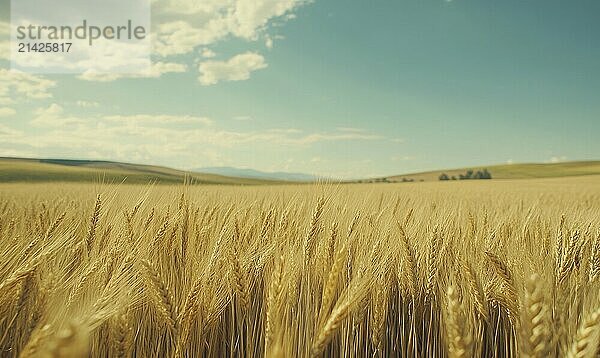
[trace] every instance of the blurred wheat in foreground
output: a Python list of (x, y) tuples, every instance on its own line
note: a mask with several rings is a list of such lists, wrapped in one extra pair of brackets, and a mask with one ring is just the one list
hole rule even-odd
[(201, 357), (375, 357), (597, 357), (600, 335), (600, 182), (592, 177), (572, 179), (474, 183), (431, 183), (382, 185), (235, 187), (91, 185), (59, 184), (52, 186), (13, 184), (0, 186), (0, 357)]

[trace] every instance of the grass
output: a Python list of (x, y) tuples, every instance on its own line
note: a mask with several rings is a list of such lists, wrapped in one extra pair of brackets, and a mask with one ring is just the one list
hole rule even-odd
[(437, 181), (439, 177), (442, 173), (458, 178), (460, 174), (464, 174), (469, 169), (476, 171), (487, 168), (495, 179), (521, 179), (544, 178), (595, 175), (600, 175), (600, 161), (574, 161), (576, 162), (553, 163), (505, 164), (507, 165), (496, 165), (481, 167), (475, 167), (434, 171), (402, 175), (391, 176), (387, 178), (390, 181), (402, 181), (403, 178), (418, 181)]
[(596, 357), (600, 332), (600, 199), (599, 176), (567, 178), (380, 185), (180, 186), (110, 185), (67, 183), (53, 184), (0, 184), (0, 351), (2, 356), (145, 357), (220, 356), (269, 357), (373, 356), (484, 357)]

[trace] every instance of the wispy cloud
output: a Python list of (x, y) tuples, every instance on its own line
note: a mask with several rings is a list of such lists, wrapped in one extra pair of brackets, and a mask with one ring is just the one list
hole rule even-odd
[(551, 163), (559, 163), (567, 161), (567, 156), (553, 156), (546, 162)]
[(291, 143), (304, 145), (311, 144), (318, 142), (337, 141), (369, 140), (375, 140), (383, 138), (378, 135), (362, 133), (314, 133), (302, 137), (295, 140), (291, 140)]
[(10, 27), (9, 23), (2, 21), (0, 21), (0, 36), (9, 36), (10, 34)]
[(212, 50), (208, 48), (203, 48), (202, 50), (201, 48), (200, 54), (202, 58), (212, 58), (216, 57), (216, 53)]
[(197, 124), (205, 126), (212, 125), (213, 121), (210, 118), (185, 115), (184, 116), (166, 115), (155, 115), (142, 114), (138, 115), (131, 115), (127, 116), (121, 115), (107, 116), (101, 117), (108, 121), (120, 123), (133, 123), (145, 125), (154, 124)]
[(263, 56), (253, 52), (248, 52), (234, 56), (226, 61), (206, 61), (199, 64), (199, 70), (200, 74), (199, 79), (200, 83), (205, 86), (214, 85), (222, 81), (240, 81), (249, 79), (252, 72), (266, 68), (267, 65)]
[(103, 82), (111, 82), (123, 78), (158, 78), (165, 74), (174, 73), (182, 73), (187, 71), (187, 65), (178, 63), (164, 62), (156, 62), (151, 65), (148, 70), (133, 74), (121, 73), (100, 73), (93, 71), (87, 71), (77, 77), (80, 79), (86, 81)]
[(0, 124), (0, 138), (4, 140), (15, 138), (17, 136), (22, 136), (23, 132), (10, 127), (1, 123)]
[(30, 99), (44, 99), (52, 97), (50, 90), (56, 85), (56, 82), (43, 77), (17, 71), (0, 68), (0, 82), (3, 86), (0, 86), (0, 104), (12, 103), (15, 98), (24, 97)]
[(11, 116), (16, 114), (16, 110), (12, 109), (14, 108), (6, 107), (0, 107), (0, 117), (4, 117)]
[(4, 40), (0, 39), (0, 60), (10, 60), (10, 43), (8, 40)]
[[(125, 115), (89, 115), (82, 117), (72, 115), (59, 104), (54, 103), (33, 111), (34, 117), (28, 124), (41, 130), (26, 133), (6, 125), (0, 127), (1, 148), (18, 148), (24, 152), (40, 151), (54, 155), (62, 155), (86, 157), (109, 158), (120, 160), (149, 162), (192, 163), (202, 153), (222, 153), (226, 150), (263, 150), (267, 153), (288, 148), (298, 148), (309, 147), (319, 142), (360, 141), (379, 140), (381, 136), (363, 131), (357, 132), (336, 130), (329, 132), (308, 132), (295, 128), (275, 128), (245, 131), (222, 129), (215, 120), (203, 116), (162, 114), (158, 115), (143, 114)], [(320, 159), (313, 159), (311, 163), (318, 163)]]
[(394, 156), (391, 158), (393, 162), (394, 161), (410, 161), (415, 160), (415, 157), (413, 156), (407, 155), (404, 155), (400, 156)]
[(78, 100), (76, 103), (77, 106), (83, 108), (97, 108), (101, 105), (98, 102), (94, 101), (92, 101)]
[(349, 127), (338, 127), (337, 130), (342, 132), (359, 133), (363, 133), (367, 130), (361, 128)]
[(0, 60), (10, 60), (10, 44), (9, 40), (10, 32), (10, 26), (7, 22), (0, 21)]
[(53, 103), (48, 107), (44, 108), (40, 108), (34, 111), (35, 116), (30, 123), (34, 126), (41, 127), (61, 127), (70, 126), (81, 125), (85, 123), (84, 119), (65, 115), (64, 108), (57, 104)]

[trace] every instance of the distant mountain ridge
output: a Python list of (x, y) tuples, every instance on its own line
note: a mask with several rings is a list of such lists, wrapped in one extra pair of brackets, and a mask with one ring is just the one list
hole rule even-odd
[(318, 180), (323, 178), (318, 176), (309, 174), (301, 173), (275, 172), (267, 172), (246, 168), (224, 167), (203, 167), (205, 168), (191, 169), (192, 172), (211, 174), (233, 177), (253, 179), (273, 180), (307, 182)]

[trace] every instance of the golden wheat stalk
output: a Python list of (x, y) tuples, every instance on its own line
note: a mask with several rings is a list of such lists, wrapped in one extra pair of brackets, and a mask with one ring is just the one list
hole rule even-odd
[(173, 332), (175, 332), (177, 328), (177, 317), (176, 308), (174, 305), (173, 297), (169, 289), (165, 283), (161, 278), (158, 272), (148, 260), (142, 260), (141, 263), (145, 270), (145, 276), (147, 284), (153, 294), (152, 296), (153, 302), (157, 310), (160, 314), (169, 329)]
[(320, 221), (325, 203), (325, 198), (319, 198), (318, 200), (312, 216), (310, 226), (305, 238), (304, 243), (304, 261), (305, 267), (308, 267), (309, 262), (312, 258), (317, 237), (321, 230)]
[(417, 277), (415, 261), (404, 227), (398, 221), (397, 223), (400, 233), (399, 247), (400, 251), (397, 268), (398, 272), (397, 277), (402, 288), (403, 286), (413, 300), (417, 293)]
[(595, 357), (597, 352), (600, 338), (600, 309), (595, 310), (597, 311), (592, 312), (580, 326), (567, 354), (567, 358), (590, 358)]
[(102, 200), (101, 202), (101, 197), (98, 193), (96, 200), (90, 221), (87, 234), (85, 241), (87, 252), (90, 253), (95, 239), (97, 226), (100, 218), (101, 206)]
[(446, 298), (447, 304), (445, 324), (448, 341), (448, 354), (450, 358), (472, 357), (471, 347), (472, 337), (466, 326), (466, 322), (463, 314), (464, 310), (458, 296), (456, 288), (452, 285), (450, 285), (447, 290)]
[(514, 324), (518, 323), (517, 319), (519, 311), (519, 299), (517, 294), (513, 277), (511, 272), (507, 265), (495, 254), (489, 251), (485, 251), (485, 257), (492, 267), (496, 275), (500, 280), (500, 296), (496, 297), (501, 305), (505, 307), (512, 323)]
[(360, 304), (365, 298), (368, 291), (366, 283), (369, 282), (364, 278), (357, 278), (358, 282), (353, 283), (351, 287), (343, 294), (341, 296), (336, 305), (322, 327), (317, 332), (316, 338), (313, 342), (311, 350), (311, 355), (316, 356), (320, 355), (339, 329), (341, 324), (352, 312), (355, 307), (360, 306)]
[(549, 355), (551, 339), (550, 320), (550, 310), (547, 304), (544, 302), (543, 291), (541, 283), (541, 277), (534, 273), (528, 280), (526, 284), (524, 307), (523, 337), (521, 347), (521, 354), (525, 357), (544, 357)]
[(487, 301), (485, 295), (485, 291), (477, 274), (473, 268), (469, 263), (463, 262), (463, 269), (462, 271), (467, 282), (468, 286), (468, 290), (477, 314), (481, 318), (485, 321), (487, 321), (489, 312), (488, 313)]

